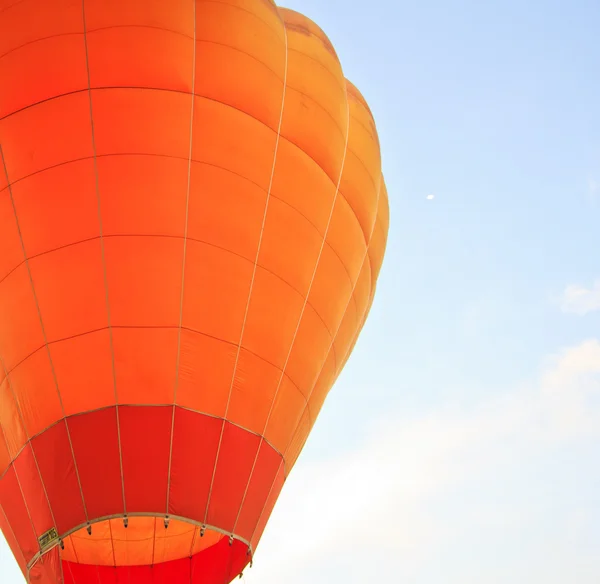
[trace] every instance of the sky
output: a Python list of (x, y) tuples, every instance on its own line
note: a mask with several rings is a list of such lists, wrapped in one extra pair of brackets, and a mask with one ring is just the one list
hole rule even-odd
[[(391, 225), (387, 254), (371, 316), (345, 370), (330, 395), (303, 454), (289, 478), (245, 580), (246, 584), (327, 584), (333, 583), (478, 584), (597, 584), (600, 578), (600, 112), (600, 4), (595, 0), (505, 0), (494, 2), (471, 0), (384, 0), (352, 3), (345, 0), (288, 0), (286, 6), (307, 14), (326, 31), (339, 53), (346, 76), (360, 88), (373, 109), (379, 130), (391, 209)], [(23, 583), (4, 543), (0, 542), (1, 583)]]

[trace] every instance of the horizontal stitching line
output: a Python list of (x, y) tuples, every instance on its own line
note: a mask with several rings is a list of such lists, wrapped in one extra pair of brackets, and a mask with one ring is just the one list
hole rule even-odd
[(288, 83), (287, 85), (287, 89), (293, 91), (306, 98), (316, 105), (319, 109), (323, 111), (326, 115), (333, 123), (335, 127), (338, 131), (341, 137), (342, 141), (345, 141), (342, 128), (338, 125), (338, 121), (334, 118), (332, 114), (316, 100), (305, 92), (294, 87)]
[[(238, 6), (224, 2), (220, 2), (217, 0), (197, 0), (198, 2), (218, 4), (225, 5), (231, 8), (237, 9), (248, 14), (249, 14), (257, 20), (261, 22), (278, 37), (279, 37), (278, 31), (269, 23), (254, 13)], [(26, 0), (20, 0), (0, 10), (0, 13), (20, 4)], [(174, 31), (170, 31), (187, 36), (193, 40), (193, 37)], [(139, 25), (119, 25), (122, 26), (130, 26), (134, 27)], [(83, 30), (81, 33), (66, 33), (69, 34), (83, 34)], [(99, 29), (91, 29), (88, 32), (96, 30), (101, 30)], [(160, 27), (151, 27), (155, 29)], [(161, 29), (165, 31), (170, 29)], [(103, 27), (106, 28), (113, 28), (111, 27)]]
[[(168, 92), (197, 97), (226, 106), (250, 117), (274, 132), (273, 128), (263, 121), (243, 110), (230, 104), (225, 103), (213, 98), (192, 92), (183, 91), (178, 89), (163, 87), (164, 88), (150, 87), (120, 86), (99, 86), (88, 89), (77, 89), (58, 95), (49, 97), (23, 107), (3, 116), (0, 120), (1, 122), (13, 116), (28, 110), (52, 101), (90, 91), (116, 90), (121, 89), (155, 91)], [(313, 103), (331, 119), (334, 125), (344, 139), (342, 131), (332, 114), (321, 104), (311, 96), (301, 90), (294, 87), (288, 83), (287, 88), (295, 92), (309, 100)], [(331, 179), (327, 173), (317, 161), (305, 151), (290, 140), (286, 138), (290, 142), (299, 148), (320, 167), (327, 176)]]
[[(100, 91), (125, 90), (156, 91), (161, 92), (174, 93), (187, 96), (191, 96), (193, 92), (188, 92), (170, 88), (145, 87), (131, 86), (100, 86), (102, 87), (85, 88), (71, 91), (58, 95), (50, 97), (24, 107), (0, 118), (0, 122), (25, 111), (52, 101), (58, 100), (62, 98), (85, 93), (89, 91), (95, 92)], [(239, 112), (244, 115), (254, 120), (269, 130), (276, 134), (276, 131), (263, 121), (257, 118), (251, 114), (235, 106), (223, 102), (216, 99), (199, 94), (194, 93), (194, 96), (223, 106)], [(309, 154), (298, 145), (288, 138), (281, 136), (300, 150), (320, 168), (334, 186), (336, 186), (334, 182), (320, 164)], [(313, 101), (315, 101), (309, 96), (305, 96)], [(303, 92), (295, 89), (299, 93)]]
[[(16, 180), (6, 187), (0, 190), (0, 194), (12, 186), (33, 176), (47, 171), (74, 163), (94, 159), (90, 156), (60, 163), (38, 171)], [(202, 161), (193, 160), (196, 164), (200, 164), (214, 168), (217, 168), (241, 178), (254, 185), (267, 195), (267, 190), (254, 181), (234, 171), (224, 167)], [(128, 153), (121, 153), (117, 154), (108, 154), (98, 155), (97, 158), (102, 158), (114, 156), (155, 156), (178, 160), (187, 160), (182, 157), (160, 154)], [(301, 216), (315, 229), (318, 234), (322, 236), (321, 230), (302, 212), (288, 202), (273, 193), (271, 196), (291, 208)], [(335, 248), (326, 240), (326, 245), (330, 248), (337, 257), (342, 265), (351, 283), (352, 283), (352, 278), (348, 269), (344, 261)], [(365, 235), (356, 212), (340, 190), (341, 197), (348, 205), (351, 210), (364, 237)], [(241, 257), (245, 257), (232, 251), (210, 243), (199, 240), (194, 240), (202, 243), (206, 243), (213, 246), (230, 252)], [(22, 264), (20, 264), (14, 268), (10, 272), (0, 279), (0, 284), (16, 269)], [(295, 290), (300, 294), (298, 290), (278, 275), (271, 272)], [(35, 255), (40, 255), (47, 252), (43, 252)], [(120, 235), (115, 233), (113, 236)]]
[[(344, 91), (345, 87), (340, 83), (340, 79), (330, 70), (322, 63), (311, 55), (294, 48), (288, 48), (288, 52), (293, 52), (303, 56), (304, 57), (313, 62), (325, 71), (334, 79), (337, 86)], [(341, 70), (341, 64), (340, 66), (340, 71), (343, 80), (346, 81), (346, 79), (343, 74)], [(287, 27), (289, 31), (289, 27)]]
[(264, 24), (279, 37), (278, 31), (273, 27), (266, 21), (252, 12), (238, 6), (225, 2), (221, 2), (217, 0), (198, 0), (201, 2), (207, 3), (211, 3), (225, 5), (229, 7), (239, 9), (239, 10), (249, 14)]
[(2, 9), (0, 9), (0, 13), (1, 13), (14, 7), (24, 2), (26, 0), (18, 0), (15, 2), (7, 6)]
[[(98, 87), (90, 90), (86, 89), (73, 91), (46, 99), (11, 113), (0, 119), (1, 122), (11, 116), (50, 101), (57, 100), (61, 98), (91, 91), (96, 91), (122, 89), (171, 92), (186, 95), (191, 95), (191, 93), (172, 89), (160, 88), (136, 87)], [(249, 117), (275, 133), (275, 131), (263, 121), (248, 113), (238, 108), (215, 99), (197, 94), (195, 96), (224, 106), (239, 112)], [(322, 171), (333, 186), (337, 186), (328, 174), (318, 162), (313, 157), (297, 144), (290, 139), (282, 135), (281, 138), (297, 148), (306, 156)], [(351, 209), (360, 226), (360, 219), (340, 188), (339, 193)], [(29, 177), (21, 177), (10, 184), (14, 184)], [(162, 155), (170, 158), (183, 159), (183, 158), (175, 156)], [(56, 165), (50, 168), (54, 168), (72, 161), (70, 161)], [(46, 169), (43, 169), (27, 176), (32, 176)], [(99, 154), (98, 157), (109, 156), (108, 154)], [(368, 244), (365, 237), (363, 232), (364, 244)], [(84, 160), (90, 157), (85, 157), (77, 160)], [(202, 163), (202, 161), (192, 161)]]
[[(163, 326), (157, 325), (140, 325), (118, 325), (112, 324), (111, 329), (128, 330), (176, 330), (180, 327), (176, 325)], [(47, 342), (49, 346), (76, 339), (100, 332), (108, 330), (108, 326), (81, 333), (79, 333), (66, 337)], [(47, 346), (44, 344), (34, 350), (12, 367), (2, 379), (0, 385), (9, 377), (22, 365), (29, 359)], [(183, 330), (215, 340), (231, 346), (237, 346), (237, 344), (186, 326), (181, 326)], [(241, 347), (248, 353), (277, 370), (282, 373), (282, 369), (256, 353), (245, 347)], [(300, 394), (306, 403), (306, 398), (303, 393), (294, 381), (286, 374), (288, 379)]]
[[(179, 409), (185, 411), (217, 420), (226, 422), (255, 436), (262, 438), (268, 445), (271, 449), (283, 459), (283, 454), (263, 436), (254, 431), (223, 417), (214, 415), (176, 404), (149, 404), (119, 403), (119, 408), (171, 408), (174, 406)], [(25, 449), (29, 446), (33, 449), (33, 441), (62, 422), (70, 419), (113, 409), (116, 405), (112, 404), (62, 417), (49, 425), (41, 431), (30, 437), (17, 452), (8, 465), (0, 474), (0, 482)], [(9, 451), (9, 456), (12, 456)]]
[[(159, 30), (181, 36), (188, 39), (193, 43), (195, 39), (184, 33), (170, 29), (147, 25), (115, 25), (113, 26), (101, 27), (88, 31), (88, 37), (95, 32), (125, 28), (137, 28), (155, 30)], [(202, 43), (212, 45), (225, 47), (248, 56), (263, 66), (277, 77), (279, 81), (283, 82), (278, 73), (254, 55), (234, 46), (212, 40), (204, 39), (196, 39), (196, 43)], [(82, 30), (81, 32), (68, 32), (35, 39), (13, 48), (0, 56), (1, 59), (27, 46), (52, 39), (70, 36), (85, 36)]]
[[(97, 32), (116, 29), (127, 28), (136, 28), (165, 31), (186, 38), (193, 42), (195, 38), (185, 33), (171, 29), (148, 25), (126, 24), (128, 25), (115, 25), (95, 28), (87, 31), (88, 35)], [(56, 38), (79, 35), (84, 36), (84, 31), (76, 31), (72, 32), (66, 32), (34, 39), (15, 47), (0, 55), (0, 59), (27, 46), (40, 42)], [(344, 88), (340, 82), (340, 80), (331, 70), (318, 60), (312, 56), (297, 49), (289, 48), (289, 52), (293, 52), (298, 54), (313, 62), (331, 76), (338, 87), (343, 90)], [(227, 47), (247, 55), (263, 65), (279, 78), (279, 74), (271, 69), (267, 64), (261, 61), (253, 55), (236, 47), (227, 44), (212, 40), (204, 39), (196, 39), (196, 43), (212, 44)], [(342, 74), (342, 78), (345, 79)]]
[[(37, 259), (47, 255), (86, 243), (94, 242), (101, 239), (132, 238), (138, 237), (143, 238), (175, 239), (174, 240), (185, 239), (181, 236), (158, 234), (104, 234), (67, 244), (27, 257), (27, 260)], [(253, 261), (236, 252), (209, 242), (187, 236), (187, 240), (192, 242), (206, 245), (223, 251), (251, 263)], [(270, 269), (259, 263), (258, 266), (265, 271), (275, 277), (288, 286), (301, 298), (304, 299), (304, 294), (293, 285), (281, 276)], [(16, 266), (7, 273), (7, 275), (0, 279), (0, 286), (17, 270), (26, 263), (24, 259)], [(309, 300), (308, 304), (313, 310), (328, 332), (331, 337), (332, 334), (327, 324), (321, 315)], [(327, 245), (337, 256), (337, 252), (328, 244)], [(347, 274), (351, 285), (352, 281), (346, 269)], [(343, 263), (340, 258), (340, 263)]]

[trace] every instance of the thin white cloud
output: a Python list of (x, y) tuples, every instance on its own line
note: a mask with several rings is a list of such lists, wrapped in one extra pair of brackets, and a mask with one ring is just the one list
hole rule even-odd
[(595, 281), (592, 287), (588, 288), (578, 285), (571, 285), (566, 288), (561, 299), (561, 307), (563, 312), (575, 314), (582, 316), (592, 312), (600, 310), (600, 279)]
[[(536, 383), (490, 399), (471, 410), (454, 405), (423, 416), (396, 414), (381, 420), (363, 447), (339, 459), (315, 463), (301, 461), (290, 477), (258, 551), (256, 565), (245, 575), (247, 584), (295, 584), (337, 582), (351, 584), (369, 581), (432, 584), (442, 576), (446, 584), (502, 583), (559, 584), (575, 573), (578, 584), (595, 584), (600, 573), (600, 538), (589, 556), (579, 544), (593, 520), (581, 492), (553, 500), (548, 494), (565, 478), (559, 461), (547, 463), (566, 449), (574, 456), (582, 453), (586, 444), (600, 444), (600, 342), (592, 339), (547, 360)], [(596, 467), (581, 465), (581, 480)]]

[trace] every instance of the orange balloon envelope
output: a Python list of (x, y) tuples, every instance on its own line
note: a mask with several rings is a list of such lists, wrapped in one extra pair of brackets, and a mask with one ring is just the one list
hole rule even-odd
[(345, 78), (331, 42), (313, 21), (263, 0), (0, 0), (0, 526), (28, 582), (43, 584), (223, 584), (241, 573), (251, 559), (282, 487), (303, 446), (328, 393), (351, 352), (370, 309), (386, 245), (389, 215), (375, 123), (362, 95)]

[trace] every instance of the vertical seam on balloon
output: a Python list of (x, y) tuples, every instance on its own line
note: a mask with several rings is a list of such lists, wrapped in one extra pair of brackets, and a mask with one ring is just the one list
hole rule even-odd
[[(23, 563), (27, 571), (27, 565), (28, 563), (17, 539), (13, 528), (7, 517), (6, 513), (3, 507), (0, 503), (0, 511), (4, 517), (5, 523), (11, 531), (15, 544), (23, 560)], [(12, 552), (12, 548), (11, 549)]]
[(23, 491), (22, 485), (15, 465), (13, 463), (13, 468), (18, 487), (24, 504), (34, 537), (36, 538), (38, 537), (36, 528), (28, 505), (27, 500)]
[(204, 517), (204, 523), (206, 523), (211, 500), (215, 477), (221, 449), (225, 426), (227, 422), (227, 415), (229, 410), (234, 383), (238, 365), (244, 333), (248, 315), (258, 266), (258, 262), (264, 233), (274, 179), (281, 134), (286, 95), (288, 68), (288, 44), (287, 29), (283, 23), (285, 50), (285, 59), (282, 98), (280, 114), (274, 152), (274, 156), (266, 199), (257, 249), (255, 257), (246, 306), (239, 339), (237, 346), (236, 356), (222, 425), (211, 479)]
[(156, 545), (156, 538), (157, 522), (157, 518), (154, 518), (153, 525), (153, 535), (152, 548), (152, 552), (151, 567), (154, 566), (155, 559)]
[[(306, 398), (306, 402), (296, 429), (284, 451), (284, 460), (287, 455), (294, 438), (300, 427), (300, 423), (307, 409), (310, 417), (310, 400), (329, 357), (330, 352), (334, 349), (334, 345), (347, 313), (350, 306), (363, 269), (369, 256), (369, 251), (378, 217), (379, 205), (383, 181), (382, 176), (380, 172), (380, 180), (377, 193), (375, 217), (370, 232), (369, 240), (366, 246), (365, 252), (361, 263), (361, 267), (354, 284), (346, 306), (337, 328), (333, 336), (323, 364), (316, 377), (313, 385)], [(358, 323), (357, 327), (357, 331), (359, 330), (361, 318), (357, 318)], [(343, 358), (340, 362), (343, 363)]]
[[(38, 537), (34, 522), (24, 493), (22, 487), (21, 481), (20, 481), (15, 462), (16, 460), (11, 463), (13, 468), (21, 496), (25, 505), (26, 510), (32, 529), (34, 537)], [(8, 453), (10, 457), (10, 450), (8, 446), (8, 442), (6, 438), (6, 434), (0, 420), (0, 430), (7, 449), (7, 453)], [(52, 514), (52, 520), (56, 528), (56, 523)], [(36, 463), (37, 470), (39, 474), (39, 468)], [(33, 452), (33, 449), (31, 445), (30, 446)], [(41, 479), (41, 473), (40, 475), (40, 481)], [(35, 453), (34, 456), (35, 459)]]
[(77, 563), (80, 563), (78, 554), (76, 549), (75, 540), (74, 538), (71, 538), (70, 541), (74, 556)]
[(193, 156), (193, 131), (195, 107), (195, 90), (196, 68), (197, 38), (196, 13), (196, 0), (192, 0), (193, 6), (193, 45), (192, 68), (191, 99), (189, 151), (187, 175), (187, 182), (183, 250), (181, 283), (180, 304), (180, 309), (178, 331), (176, 364), (174, 388), (171, 427), (168, 468), (167, 475), (167, 489), (165, 514), (168, 518), (170, 499), (172, 462), (173, 454), (174, 432), (176, 408), (179, 385), (179, 380), (181, 356), (181, 347), (185, 284), (185, 274), (187, 251), (189, 220), (189, 208), (191, 184), (192, 154)]
[[(128, 584), (130, 580), (130, 561), (129, 550), (130, 548), (128, 539), (128, 535), (129, 531), (125, 529), (125, 562), (128, 567), (127, 574), (128, 572)], [(101, 584), (101, 582), (98, 583)]]
[(199, 530), (197, 526), (195, 526), (194, 533), (191, 544), (190, 548), (190, 552), (189, 557), (191, 558), (193, 555), (193, 551), (195, 544), (197, 536)]
[[(347, 349), (341, 362), (341, 366), (337, 372), (334, 380), (334, 384), (339, 376), (358, 340), (358, 338), (365, 324), (374, 300), (374, 298), (376, 291), (377, 280), (373, 275), (373, 268), (370, 256), (367, 254), (365, 261), (369, 263), (371, 278), (371, 284), (369, 292), (369, 298), (366, 306), (361, 316), (359, 325), (356, 333), (351, 343)], [(373, 235), (379, 219), (379, 210), (378, 208)], [(383, 186), (383, 176), (382, 174), (382, 188)], [(372, 240), (369, 244), (369, 248)]]
[[(66, 413), (59, 386), (47, 336), (30, 266), (15, 203), (3, 149), (0, 145), (0, 156), (8, 186), (8, 191), (14, 215), (22, 251), (25, 259), (25, 266), (28, 274), (32, 292), (38, 316), (40, 326), (49, 361), (50, 367), (60, 406), (64, 422), (74, 466), (74, 469), (80, 493), (84, 513), (87, 521), (89, 520), (78, 468)], [(6, 369), (3, 361), (3, 366), (6, 373)], [(16, 403), (16, 396), (14, 396), (15, 401)]]
[(298, 321), (278, 382), (263, 429), (248, 481), (245, 490), (236, 518), (233, 529), (235, 530), (250, 486), (266, 433), (285, 374), (303, 318), (308, 301), (316, 276), (331, 224), (339, 192), (345, 166), (348, 147), (350, 124), (350, 106), (347, 94), (347, 86), (344, 94), (347, 108), (347, 122), (345, 143), (341, 166), (334, 197), (320, 248)]
[[(258, 527), (266, 510), (269, 501), (278, 478), (280, 472), (283, 468), (285, 473), (284, 460), (282, 456), (280, 463), (276, 472), (266, 499), (265, 500), (264, 504), (255, 526), (249, 539), (251, 547)], [(257, 550), (253, 550), (254, 553)]]
[(71, 581), (72, 579), (73, 584), (76, 584), (75, 577), (74, 579), (73, 573), (72, 571), (70, 562), (67, 563), (67, 564), (69, 572), (71, 576)]
[(231, 545), (229, 547), (229, 559), (225, 574), (224, 579), (222, 584), (229, 584), (232, 580), (231, 572), (233, 563), (233, 549)]
[[(166, 543), (165, 544), (167, 537), (163, 542), (165, 545), (162, 546), (162, 554), (160, 553), (158, 555), (162, 557), (157, 562), (155, 558), (153, 558), (154, 562), (154, 565), (158, 565), (164, 563), (165, 561), (167, 549), (166, 548)], [(154, 519), (154, 535), (156, 539), (156, 535), (157, 523), (158, 519), (156, 516)]]
[[(332, 386), (336, 383), (348, 360), (356, 344), (364, 326), (374, 299), (375, 290), (374, 283), (373, 283), (369, 292), (369, 298), (365, 308), (359, 320), (359, 324), (350, 344), (346, 350), (344, 356), (340, 362), (336, 372), (335, 372)], [(372, 269), (369, 256), (367, 260), (371, 269), (371, 276), (372, 274)]]
[[(375, 291), (374, 287), (375, 283), (373, 283), (369, 292), (368, 300), (364, 310), (358, 319), (358, 325), (349, 345), (348, 346), (341, 360), (336, 365), (336, 370), (334, 373), (334, 378), (332, 383), (332, 387), (336, 382), (352, 352), (357, 342), (367, 317), (374, 298)], [(368, 254), (370, 247), (367, 250), (367, 256), (365, 261), (365, 265), (368, 263), (371, 269), (370, 260)], [(309, 416), (310, 414), (310, 405), (309, 407)]]
[(60, 569), (60, 573), (61, 577), (60, 584), (64, 584), (65, 581), (64, 576), (64, 568), (62, 560), (60, 556), (60, 552), (58, 552), (59, 554), (58, 563), (59, 561)]
[[(112, 546), (113, 565), (114, 565), (115, 569), (117, 565), (116, 560), (116, 555), (114, 547), (114, 543)], [(109, 519), (108, 523), (110, 536), (112, 541), (114, 542), (113, 538), (112, 527), (112, 523)]]
[(88, 92), (93, 157), (93, 161), (99, 230), (99, 235), (105, 294), (105, 301), (107, 313), (109, 340), (113, 378), (113, 383), (115, 403), (115, 409), (121, 478), (123, 508), (124, 516), (127, 516), (122, 447), (119, 408), (113, 333), (111, 319), (110, 301), (103, 229), (102, 209), (100, 192), (96, 142), (95, 137), (95, 130), (91, 84), (91, 76), (87, 32), (86, 11), (85, 0), (82, 0), (82, 13)]

